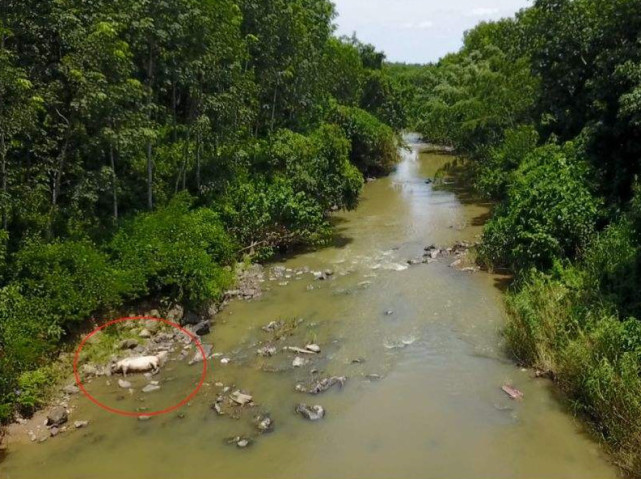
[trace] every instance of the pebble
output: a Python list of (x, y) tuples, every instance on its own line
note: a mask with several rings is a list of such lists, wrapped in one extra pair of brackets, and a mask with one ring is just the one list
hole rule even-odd
[(151, 384), (150, 384), (146, 386), (142, 389), (143, 394), (144, 393), (148, 393), (153, 392), (160, 390), (160, 386)]
[(75, 421), (74, 424), (75, 428), (78, 429), (83, 428), (88, 426), (89, 422), (85, 420), (86, 421)]

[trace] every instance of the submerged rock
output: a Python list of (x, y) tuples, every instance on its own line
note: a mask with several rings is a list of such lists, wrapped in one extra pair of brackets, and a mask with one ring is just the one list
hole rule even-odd
[(271, 346), (265, 346), (265, 347), (258, 349), (257, 352), (258, 355), (264, 357), (270, 357), (276, 354), (277, 350), (275, 347)]
[(119, 387), (123, 388), (124, 389), (130, 389), (132, 386), (132, 384), (128, 381), (121, 379), (119, 379), (118, 382)]
[(281, 321), (271, 321), (271, 322), (261, 328), (263, 331), (268, 332), (273, 332), (278, 330), (282, 328), (283, 326), (283, 322)]
[[(204, 361), (203, 355), (200, 350), (197, 348), (192, 359), (190, 360), (188, 364), (191, 365)], [(207, 344), (201, 344), (202, 347), (205, 354), (205, 359), (211, 359), (213, 350), (213, 345)]]
[(337, 384), (341, 389), (345, 383), (347, 379), (346, 377), (333, 376), (333, 377), (324, 378), (317, 382), (310, 388), (307, 391), (309, 394), (316, 395), (326, 391)]
[(159, 385), (151, 384), (150, 384), (146, 386), (142, 389), (143, 394), (144, 393), (148, 393), (157, 391), (161, 389)]
[(295, 411), (306, 419), (310, 421), (317, 421), (321, 419), (325, 416), (325, 411), (322, 406), (318, 405), (309, 406), (301, 403), (296, 407)]
[(306, 365), (309, 361), (299, 356), (298, 356), (296, 357), (295, 357), (292, 363), (292, 366), (295, 368), (302, 367)]
[(206, 320), (207, 321), (202, 321), (197, 324), (190, 327), (189, 328), (190, 331), (199, 336), (203, 336), (209, 334), (210, 332), (210, 328), (211, 324), (210, 321)]

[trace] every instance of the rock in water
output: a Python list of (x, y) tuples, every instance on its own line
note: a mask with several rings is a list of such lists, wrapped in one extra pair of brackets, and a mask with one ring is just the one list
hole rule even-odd
[(319, 405), (309, 406), (305, 404), (300, 404), (295, 409), (296, 413), (300, 414), (306, 419), (310, 421), (317, 421), (321, 419), (325, 416), (325, 411), (323, 407)]
[(147, 393), (154, 392), (160, 390), (160, 386), (152, 384), (148, 384), (150, 385), (145, 386), (142, 390), (143, 393)]
[(273, 332), (282, 328), (283, 324), (281, 321), (272, 321), (266, 325), (262, 327), (262, 330), (266, 332)]
[(128, 381), (121, 379), (119, 379), (118, 382), (119, 387), (123, 388), (124, 389), (130, 389), (132, 386), (132, 384)]
[(47, 417), (47, 426), (59, 426), (62, 424), (66, 423), (68, 419), (68, 415), (67, 410), (63, 407), (58, 406), (52, 409), (49, 413)]
[(237, 442), (237, 447), (242, 448), (246, 448), (249, 444), (249, 440), (245, 439), (242, 439)]
[[(199, 348), (197, 348), (193, 357), (188, 364), (191, 365), (201, 362), (204, 360), (203, 356)], [(202, 347), (205, 354), (205, 358), (207, 359), (211, 358), (213, 350), (213, 346), (209, 344), (201, 344)]]
[(326, 391), (335, 385), (340, 385), (338, 386), (342, 388), (347, 379), (346, 377), (338, 377), (334, 376), (334, 377), (323, 378), (323, 379), (319, 381), (312, 387), (306, 392), (313, 395), (319, 394)]
[(269, 432), (273, 431), (273, 428), (274, 424), (272, 419), (268, 416), (260, 416), (256, 418), (256, 427), (262, 432)]
[(275, 347), (267, 346), (257, 350), (257, 354), (263, 357), (270, 357), (274, 355), (277, 351)]
[(66, 394), (70, 394), (70, 395), (79, 393), (80, 390), (79, 389), (76, 385), (69, 385), (65, 387), (64, 386), (63, 390)]
[(230, 395), (230, 399), (236, 403), (242, 406), (252, 402), (253, 398), (251, 395), (245, 394), (238, 390), (237, 390)]
[(296, 368), (305, 366), (308, 362), (309, 361), (301, 357), (297, 356), (298, 357), (295, 357), (292, 363), (292, 365), (295, 369)]
[(88, 426), (89, 422), (87, 421), (75, 421), (74, 424), (75, 428), (78, 429)]
[(209, 334), (210, 332), (210, 321), (202, 321), (197, 324), (189, 328), (193, 333), (199, 336), (203, 336)]
[(321, 351), (321, 347), (315, 344), (309, 344), (304, 348), (315, 353), (320, 353)]

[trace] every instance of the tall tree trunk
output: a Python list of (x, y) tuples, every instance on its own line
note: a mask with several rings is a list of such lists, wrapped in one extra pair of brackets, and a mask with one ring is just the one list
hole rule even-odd
[[(147, 142), (147, 202), (149, 210), (153, 210), (153, 170), (152, 147), (152, 141), (150, 137)], [(148, 88), (148, 102), (147, 107), (148, 120), (151, 121), (151, 109), (153, 93), (153, 42), (149, 41), (149, 54), (147, 74)]]
[(197, 137), (196, 160), (196, 182), (198, 194), (200, 194), (201, 186), (201, 156), (202, 140), (200, 131), (199, 130)]
[(114, 223), (117, 223), (118, 219), (118, 207), (117, 184), (117, 175), (115, 165), (114, 148), (112, 143), (110, 141), (110, 164), (112, 172), (112, 189), (113, 209)]
[(63, 172), (65, 166), (66, 160), (66, 153), (68, 146), (69, 139), (67, 138), (64, 143), (58, 159), (58, 165), (54, 174), (52, 194), (52, 205), (55, 207), (58, 203), (61, 190), (61, 184)]
[(274, 89), (274, 93), (273, 97), (272, 108), (271, 117), (270, 132), (273, 132), (275, 124), (275, 120), (276, 106), (278, 87), (278, 83), (277, 83)]
[(0, 136), (0, 147), (1, 163), (2, 185), (3, 198), (2, 203), (2, 221), (3, 229), (7, 230), (8, 222), (8, 206), (7, 202), (8, 198), (8, 193), (7, 170), (6, 163), (7, 151), (6, 147), (5, 136), (3, 132)]

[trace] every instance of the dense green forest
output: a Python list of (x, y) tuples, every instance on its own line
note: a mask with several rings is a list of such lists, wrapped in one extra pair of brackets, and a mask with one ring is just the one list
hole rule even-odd
[(76, 329), (91, 317), (108, 317), (122, 307), (147, 298), (182, 303), (196, 312), (219, 298), (233, 282), (233, 265), (246, 254), (263, 259), (283, 249), (325, 242), (330, 234), (329, 211), (355, 208), (365, 176), (386, 174), (397, 161), (398, 130), (406, 123), (402, 90), (384, 68), (384, 55), (354, 38), (334, 37), (334, 6), (325, 0), (7, 0), (0, 5), (0, 411), (0, 421), (11, 420), (16, 409), (27, 415), (43, 403), (48, 385), (56, 379), (49, 364)]
[(410, 95), (408, 121), (430, 141), (454, 146), (461, 153), (479, 191), (498, 203), (485, 230), (479, 256), (489, 267), (511, 269), (517, 277), (508, 297), (509, 320), (506, 335), (511, 351), (520, 362), (554, 378), (568, 394), (573, 408), (593, 422), (596, 431), (612, 446), (622, 467), (641, 474), (641, 185), (638, 177), (641, 165), (641, 3), (637, 0), (539, 0), (512, 19), (480, 24), (466, 34), (462, 50), (426, 67), (398, 65), (391, 69)]

